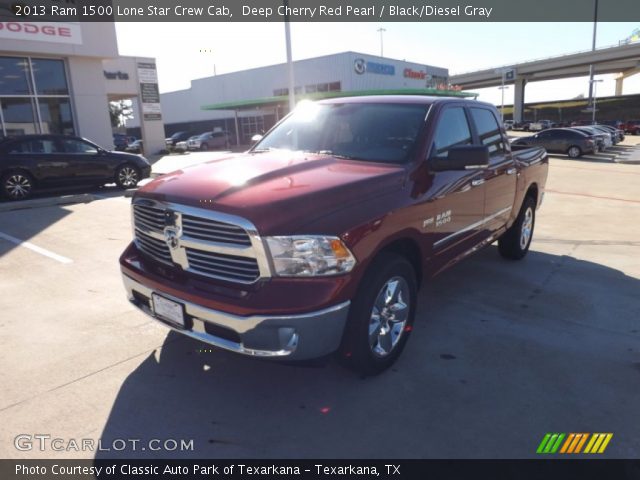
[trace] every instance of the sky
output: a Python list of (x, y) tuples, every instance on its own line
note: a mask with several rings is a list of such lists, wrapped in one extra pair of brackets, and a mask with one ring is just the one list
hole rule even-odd
[[(385, 28), (382, 41), (383, 56), (447, 68), (451, 74), (509, 65), (531, 60), (590, 50), (592, 42), (593, 23), (462, 23), (443, 22), (401, 23), (352, 23), (292, 22), (291, 31), (293, 61), (347, 51), (378, 55), (382, 52), (379, 28)], [(259, 23), (146, 23), (118, 22), (116, 28), (120, 55), (156, 57), (160, 92), (167, 92), (189, 88), (191, 80), (208, 76), (286, 62), (284, 23), (279, 22)], [(532, 102), (573, 98), (579, 95), (588, 96), (588, 77), (530, 83), (526, 87), (525, 102)], [(640, 26), (640, 22), (620, 22), (616, 23), (598, 23), (596, 47), (615, 46)], [(615, 75), (598, 75), (597, 96), (614, 95)], [(495, 88), (474, 90), (480, 94), (479, 99), (499, 105), (501, 101), (501, 91)], [(625, 80), (623, 94), (640, 93), (640, 74)], [(512, 87), (505, 91), (505, 105), (513, 102)]]

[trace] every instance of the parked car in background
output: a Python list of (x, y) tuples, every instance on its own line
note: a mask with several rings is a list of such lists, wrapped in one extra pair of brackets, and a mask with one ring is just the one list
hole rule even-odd
[(577, 158), (586, 153), (594, 153), (596, 148), (596, 141), (591, 137), (585, 133), (569, 128), (561, 128), (559, 129), (548, 129), (531, 136), (518, 138), (513, 141), (511, 145), (539, 146), (543, 147), (549, 152), (566, 154), (572, 158)]
[(131, 153), (142, 154), (143, 152), (143, 140), (139, 139), (138, 139), (136, 140), (135, 140), (126, 147), (125, 151)]
[(175, 152), (181, 153), (185, 153), (190, 150), (189, 149), (188, 145), (189, 141), (197, 139), (199, 135), (193, 135), (187, 139), (179, 142), (177, 143), (176, 144), (173, 150)]
[(623, 129), (625, 133), (630, 133), (628, 134), (636, 135), (640, 134), (640, 120), (631, 120), (626, 122), (622, 125), (621, 129)]
[(514, 122), (512, 129), (515, 130), (529, 131), (530, 124), (533, 123), (529, 120), (523, 120), (519, 122)]
[(136, 139), (135, 137), (124, 134), (114, 133), (113, 136), (114, 150), (119, 151), (124, 151), (129, 144), (134, 142)]
[(214, 132), (207, 132), (200, 135), (194, 139), (189, 139), (188, 146), (189, 150), (209, 150), (217, 148), (228, 148), (231, 143), (231, 138), (228, 132), (222, 131), (218, 131)]
[(99, 186), (114, 182), (121, 188), (134, 188), (140, 180), (149, 177), (151, 168), (149, 162), (143, 157), (122, 152), (108, 151), (86, 139), (78, 137), (58, 135), (25, 135), (25, 136), (5, 138), (0, 143), (0, 189), (3, 196), (12, 200), (24, 199), (29, 197), (35, 189), (61, 186), (84, 185)]
[(551, 128), (553, 123), (551, 120), (541, 120), (536, 122), (530, 123), (529, 128), (530, 131), (540, 131)]
[(589, 126), (581, 126), (577, 127), (571, 127), (571, 129), (579, 131), (585, 133), (590, 136), (596, 140), (596, 151), (603, 151), (613, 145), (611, 134)]
[(186, 131), (180, 131), (173, 134), (169, 137), (165, 139), (166, 148), (170, 151), (174, 148), (177, 143), (188, 139), (192, 134), (192, 132)]
[(505, 120), (504, 122), (504, 126), (505, 130), (512, 130), (514, 126), (515, 122), (514, 120)]
[(603, 124), (596, 124), (592, 127), (611, 133), (613, 142), (615, 144), (625, 139), (624, 130), (609, 125)]

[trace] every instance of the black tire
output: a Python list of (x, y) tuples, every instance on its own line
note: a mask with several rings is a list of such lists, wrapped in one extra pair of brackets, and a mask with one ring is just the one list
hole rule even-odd
[(2, 190), (2, 196), (10, 200), (23, 200), (29, 198), (33, 192), (34, 186), (34, 179), (28, 172), (16, 170), (2, 175), (0, 182)]
[[(406, 258), (396, 253), (385, 252), (378, 255), (369, 268), (352, 303), (339, 352), (340, 358), (349, 368), (366, 375), (376, 375), (388, 368), (397, 360), (405, 346), (411, 331), (414, 320), (417, 301), (417, 282), (414, 268)], [(374, 316), (377, 310), (377, 326)]]
[(575, 146), (570, 146), (567, 150), (567, 155), (571, 158), (578, 158), (582, 155), (582, 151), (580, 147), (573, 145)]
[[(498, 240), (498, 249), (500, 254), (505, 258), (513, 260), (520, 260), (526, 255), (529, 249), (531, 242), (535, 225), (536, 200), (530, 196), (526, 196), (520, 211), (514, 223)], [(524, 230), (528, 228), (528, 233)]]
[(207, 143), (203, 143), (202, 145), (201, 143), (200, 149), (203, 151), (205, 151), (209, 149), (209, 147)]
[(125, 164), (118, 167), (115, 173), (115, 182), (119, 188), (124, 189), (135, 188), (140, 180), (141, 175), (138, 168), (130, 164)]

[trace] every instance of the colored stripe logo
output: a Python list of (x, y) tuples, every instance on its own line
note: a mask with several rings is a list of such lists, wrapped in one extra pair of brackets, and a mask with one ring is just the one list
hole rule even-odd
[(563, 433), (546, 433), (536, 451), (539, 454), (577, 454), (581, 453), (590, 454), (602, 454), (607, 447), (613, 435), (612, 433), (571, 433), (567, 434)]

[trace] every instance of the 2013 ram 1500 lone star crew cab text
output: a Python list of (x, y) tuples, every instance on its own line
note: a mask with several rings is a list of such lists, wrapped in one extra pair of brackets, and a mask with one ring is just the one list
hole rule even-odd
[(119, 259), (129, 301), (172, 329), (215, 346), (248, 355), (296, 360), (318, 357), (337, 351), (342, 359), (361, 372), (380, 373), (397, 359), (409, 337), (416, 312), (419, 284), (496, 239), (499, 251), (505, 258), (520, 259), (527, 253), (547, 177), (548, 161), (544, 148), (511, 148), (493, 105), (455, 98), (412, 96), (372, 96), (334, 99), (302, 103), (247, 152), (166, 174), (141, 188), (132, 198), (134, 240)]

